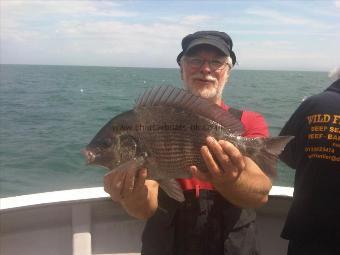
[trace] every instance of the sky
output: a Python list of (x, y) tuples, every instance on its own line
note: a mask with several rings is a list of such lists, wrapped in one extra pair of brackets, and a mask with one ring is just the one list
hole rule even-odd
[(233, 40), (238, 63), (236, 68), (243, 69), (328, 71), (340, 66), (340, 0), (306, 1), (301, 0), (291, 1), (241, 1), (207, 1), (201, 0), (191, 1), (187, 0), (177, 1), (173, 0), (117, 1), (72, 1), (0, 0), (0, 64), (74, 65), (93, 66), (112, 66), (177, 68), (175, 59), (181, 50), (181, 41), (184, 36), (199, 30), (217, 30), (227, 32)]

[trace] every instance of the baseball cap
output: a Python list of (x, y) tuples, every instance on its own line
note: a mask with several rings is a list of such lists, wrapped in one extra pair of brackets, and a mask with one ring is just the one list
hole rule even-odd
[(192, 34), (185, 36), (182, 41), (182, 52), (178, 55), (176, 60), (177, 60), (178, 65), (183, 55), (187, 54), (190, 50), (199, 45), (210, 45), (218, 49), (227, 56), (231, 57), (234, 66), (236, 62), (236, 55), (232, 50), (233, 44), (232, 40), (229, 35), (223, 32), (215, 31), (199, 31)]

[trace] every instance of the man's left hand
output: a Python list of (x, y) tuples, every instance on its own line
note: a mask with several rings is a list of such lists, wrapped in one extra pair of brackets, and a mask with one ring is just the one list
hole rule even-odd
[(208, 169), (208, 172), (206, 173), (201, 172), (196, 166), (192, 166), (191, 169), (193, 176), (201, 180), (210, 182), (214, 185), (219, 185), (235, 181), (237, 180), (241, 173), (245, 168), (245, 161), (244, 157), (238, 149), (231, 143), (227, 141), (223, 140), (216, 141), (213, 137), (207, 137), (206, 141), (207, 145), (201, 147), (201, 154)]

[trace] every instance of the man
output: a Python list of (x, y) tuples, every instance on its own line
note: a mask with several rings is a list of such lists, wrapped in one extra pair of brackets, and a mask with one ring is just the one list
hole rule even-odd
[[(131, 187), (133, 178), (137, 169), (126, 169), (125, 171), (111, 172), (105, 176), (104, 181), (105, 190), (109, 193), (114, 201), (118, 201), (130, 215), (142, 219), (148, 219), (142, 237), (142, 254), (148, 255), (171, 254), (178, 255), (183, 254), (212, 254), (216, 255), (223, 254), (243, 255), (258, 254), (258, 244), (255, 238), (255, 213), (253, 209), (267, 202), (269, 192), (272, 184), (270, 179), (257, 165), (253, 160), (241, 154), (239, 150), (229, 142), (208, 137), (206, 141), (206, 146), (201, 147), (201, 154), (209, 170), (206, 174), (202, 172), (195, 166), (191, 167), (193, 179), (178, 179), (184, 191), (185, 203), (179, 203), (171, 199), (159, 188), (159, 184), (152, 180), (146, 180), (147, 169), (139, 169), (138, 177), (133, 189), (123, 189), (118, 187)], [(236, 62), (236, 56), (232, 49), (233, 45), (231, 38), (225, 33), (216, 31), (199, 31), (184, 38), (182, 42), (183, 51), (177, 57), (184, 86), (194, 94), (209, 99), (227, 111), (232, 111), (242, 122), (246, 131), (244, 135), (248, 137), (268, 136), (268, 129), (263, 117), (258, 113), (246, 111), (242, 112), (231, 108), (223, 103), (222, 94), (224, 87), (228, 80), (231, 69)], [(124, 181), (124, 185), (116, 185)]]
[(280, 157), (290, 167), (296, 169), (295, 177), (293, 203), (291, 207), (285, 224), (282, 233), (282, 237), (289, 240), (288, 255), (315, 255), (313, 254), (331, 255), (340, 254), (340, 78), (323, 92), (317, 95), (311, 97), (302, 102), (282, 129), (280, 135), (292, 135), (297, 137), (289, 143)]

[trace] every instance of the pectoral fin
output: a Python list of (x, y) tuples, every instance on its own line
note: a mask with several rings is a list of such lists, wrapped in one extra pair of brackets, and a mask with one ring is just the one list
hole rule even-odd
[(184, 196), (183, 191), (179, 183), (174, 179), (169, 179), (171, 180), (164, 180), (158, 181), (163, 191), (170, 197), (177, 201), (181, 202), (185, 201), (185, 197)]

